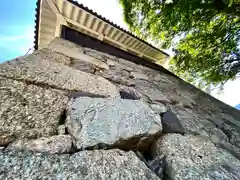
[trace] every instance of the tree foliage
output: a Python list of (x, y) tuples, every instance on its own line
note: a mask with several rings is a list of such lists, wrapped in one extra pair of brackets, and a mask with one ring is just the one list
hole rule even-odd
[(216, 84), (225, 83), (227, 80), (235, 78), (239, 75), (240, 69), (240, 0), (119, 0), (124, 10), (124, 18), (131, 30), (135, 32), (139, 36), (146, 40), (159, 40), (160, 46), (163, 48), (173, 48), (174, 56), (171, 61), (171, 69), (177, 74), (190, 81), (200, 82), (204, 82), (207, 84)]

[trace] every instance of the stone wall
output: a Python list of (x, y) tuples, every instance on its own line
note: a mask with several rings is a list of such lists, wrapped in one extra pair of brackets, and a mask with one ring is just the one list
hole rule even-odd
[(166, 71), (158, 71), (139, 64), (91, 49), (82, 47), (61, 39), (55, 39), (47, 48), (36, 51), (32, 54), (9, 61), (0, 65), (0, 158), (0, 179), (120, 179), (168, 179), (172, 180), (189, 179), (240, 179), (240, 112), (206, 94)]

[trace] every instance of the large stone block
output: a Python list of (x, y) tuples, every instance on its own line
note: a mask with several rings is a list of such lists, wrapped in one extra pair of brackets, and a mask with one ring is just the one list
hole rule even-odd
[(43, 58), (41, 53), (36, 53), (31, 55), (30, 55), (4, 63), (0, 65), (0, 76), (2, 76), (28, 82), (34, 84), (39, 84), (43, 86), (50, 87), (57, 89), (86, 92), (99, 95), (106, 96), (119, 96), (119, 93), (114, 85), (107, 80), (101, 77), (97, 76), (74, 69), (60, 63), (55, 62), (50, 59)]
[(41, 56), (41, 58), (46, 60), (53, 61), (66, 65), (70, 65), (71, 63), (71, 58), (61, 53), (55, 52), (50, 50), (50, 49), (45, 48), (37, 51), (34, 51), (33, 54), (37, 56)]
[(37, 139), (33, 140), (21, 139), (17, 141), (14, 142), (8, 146), (6, 150), (21, 150), (28, 151), (41, 152), (45, 152), (53, 154), (58, 153), (69, 153), (71, 152), (72, 144), (72, 137), (69, 135), (57, 135), (55, 136), (48, 137), (44, 137)]
[(73, 55), (77, 56), (80, 52), (80, 54), (83, 53), (84, 49), (84, 48), (76, 44), (66, 40), (60, 38), (56, 38), (48, 45), (48, 49), (50, 49), (52, 51), (64, 54), (70, 57), (75, 56)]
[(113, 149), (105, 151), (103, 150), (87, 151), (83, 151), (76, 153), (71, 156), (65, 155), (58, 155), (42, 154), (40, 153), (36, 154), (28, 152), (0, 152), (0, 180), (15, 179), (64, 179), (79, 180), (77, 179), (86, 180), (124, 180), (128, 179), (141, 180), (158, 180), (159, 178), (149, 169), (146, 166), (132, 151), (128, 152)]
[(181, 123), (177, 117), (172, 111), (168, 110), (167, 112), (163, 113), (162, 112), (162, 117), (161, 117), (163, 129), (163, 133), (177, 133), (184, 134), (184, 129)]
[(59, 54), (63, 54), (67, 56), (72, 58), (77, 65), (77, 61), (81, 61), (87, 63), (89, 63), (93, 65), (102, 69), (109, 69), (109, 67), (108, 65), (97, 58), (90, 56), (86, 54), (85, 53), (86, 50), (82, 47), (69, 41), (66, 41), (62, 39), (58, 38), (55, 38), (48, 46), (48, 48), (54, 52), (58, 52)]
[[(194, 109), (185, 108), (181, 106), (175, 105), (176, 106), (172, 106), (172, 111), (175, 113), (182, 124), (186, 132), (188, 133), (201, 135), (209, 138), (210, 139), (214, 139), (220, 141), (218, 140), (228, 141), (228, 138), (226, 134), (217, 126), (211, 122), (211, 118), (205, 113), (203, 111), (200, 115), (199, 112)], [(215, 121), (217, 120), (212, 119)]]
[(179, 134), (168, 134), (161, 137), (158, 141), (156, 145), (156, 155), (165, 155), (166, 170), (165, 168), (166, 178), (176, 180), (199, 179), (203, 180), (206, 179), (213, 180), (217, 179), (222, 180), (231, 180), (240, 178), (240, 160), (238, 159), (228, 152), (220, 148), (217, 148), (211, 141), (202, 138), (198, 136), (186, 135), (188, 136), (183, 136)]
[(59, 124), (60, 117), (68, 101), (68, 98), (63, 91), (37, 86), (14, 80), (4, 78), (0, 77), (0, 140), (0, 146), (5, 146), (17, 138), (36, 138), (44, 136), (49, 136), (53, 135), (57, 133), (57, 128)]
[(160, 117), (159, 115), (155, 114), (153, 110), (146, 104), (138, 100), (115, 99), (109, 98), (97, 98), (82, 97), (75, 99), (68, 109), (67, 127), (69, 132), (76, 140), (76, 145), (78, 149), (94, 148), (95, 147), (102, 148), (112, 146), (119, 147), (123, 149), (144, 149), (156, 134), (160, 133), (162, 129)]
[(134, 84), (136, 89), (142, 94), (148, 98), (150, 102), (160, 102), (165, 104), (170, 102), (166, 96), (163, 93), (158, 85), (154, 83), (149, 81), (136, 79), (132, 81), (132, 84)]

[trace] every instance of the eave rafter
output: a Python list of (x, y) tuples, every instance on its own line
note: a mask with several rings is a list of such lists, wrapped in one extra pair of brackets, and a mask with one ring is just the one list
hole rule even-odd
[[(165, 63), (166, 59), (168, 59), (169, 55), (160, 50), (156, 48), (144, 41), (133, 35), (127, 31), (114, 24), (85, 7), (71, 0), (41, 0), (40, 7), (39, 19), (38, 38), (38, 43), (37, 47), (43, 47), (56, 37), (60, 37), (61, 33), (62, 25), (69, 27), (74, 27), (75, 30), (84, 32), (87, 35), (96, 38), (101, 41), (108, 42), (112, 45), (117, 47), (123, 50), (128, 52), (132, 52), (140, 57), (145, 57), (150, 60), (156, 62), (161, 62)], [(45, 22), (49, 19), (54, 22), (46, 24)], [(47, 28), (52, 28), (51, 30)], [(51, 34), (48, 33), (51, 32)], [(158, 58), (161, 57), (161, 59)]]

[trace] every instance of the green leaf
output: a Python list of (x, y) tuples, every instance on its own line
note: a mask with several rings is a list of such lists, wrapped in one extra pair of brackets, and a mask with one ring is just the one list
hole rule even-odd
[(159, 45), (164, 48), (173, 47), (174, 51), (174, 57), (171, 61), (171, 69), (178, 75), (194, 84), (199, 84), (200, 80), (203, 87), (207, 84), (216, 85), (224, 83), (228, 80), (237, 77), (240, 72), (240, 50), (239, 46), (240, 42), (240, 11), (240, 0), (228, 0), (224, 1), (220, 0), (207, 0), (203, 1), (199, 0), (175, 0), (171, 3), (167, 4), (163, 3), (166, 1), (152, 0), (119, 0), (124, 10), (124, 18), (134, 32), (146, 39), (150, 39), (159, 41)]

